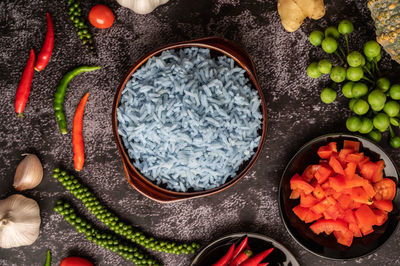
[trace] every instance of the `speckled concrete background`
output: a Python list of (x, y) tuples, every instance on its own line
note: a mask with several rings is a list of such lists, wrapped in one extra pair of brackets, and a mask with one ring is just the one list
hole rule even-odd
[[(327, 2), (327, 15), (320, 21), (306, 21), (299, 31), (289, 34), (283, 30), (276, 9), (276, 1), (246, 0), (172, 0), (149, 15), (138, 15), (112, 1), (82, 1), (83, 12), (87, 14), (94, 3), (104, 3), (111, 7), (116, 17), (115, 26), (106, 30), (92, 29), (99, 57), (91, 57), (79, 41), (67, 15), (65, 1), (8, 1), (0, 1), (0, 115), (1, 119), (0, 132), (0, 199), (13, 194), (12, 184), (14, 172), (23, 152), (36, 152), (44, 164), (44, 179), (38, 187), (23, 194), (38, 200), (40, 205), (42, 221), (40, 236), (32, 246), (0, 250), (0, 265), (43, 265), (47, 248), (52, 250), (54, 266), (58, 264), (62, 257), (75, 254), (88, 257), (98, 265), (127, 265), (122, 258), (87, 241), (51, 210), (58, 198), (72, 198), (59, 183), (51, 178), (51, 170), (59, 164), (73, 170), (71, 135), (62, 136), (58, 131), (52, 108), (53, 93), (58, 82), (66, 72), (80, 65), (102, 65), (102, 70), (77, 76), (70, 84), (66, 96), (65, 107), (67, 119), (71, 123), (75, 106), (87, 90), (92, 91), (85, 111), (84, 130), (86, 157), (85, 166), (79, 177), (92, 188), (108, 206), (131, 223), (156, 236), (185, 241), (198, 241), (204, 245), (215, 239), (228, 233), (246, 231), (262, 233), (276, 239), (288, 247), (303, 265), (400, 265), (399, 253), (400, 241), (399, 232), (389, 240), (384, 248), (366, 258), (345, 262), (333, 262), (315, 256), (300, 247), (287, 233), (279, 217), (277, 194), (280, 176), (288, 160), (302, 144), (321, 134), (344, 130), (344, 119), (349, 113), (346, 107), (347, 102), (341, 94), (333, 105), (323, 105), (319, 99), (319, 92), (327, 80), (310, 80), (305, 73), (305, 66), (313, 59), (321, 58), (322, 53), (307, 42), (307, 35), (313, 29), (335, 23), (346, 17), (355, 22), (356, 32), (351, 42), (354, 48), (362, 42), (374, 38), (373, 25), (364, 1), (336, 0)], [(225, 37), (238, 43), (247, 50), (254, 59), (267, 103), (268, 113), (268, 136), (262, 153), (257, 163), (245, 178), (231, 189), (214, 196), (165, 205), (151, 201), (129, 187), (125, 178), (111, 129), (111, 110), (115, 89), (131, 65), (145, 53), (169, 43), (213, 35)], [(38, 53), (44, 39), (46, 23), (45, 11), (50, 12), (54, 19), (56, 44), (49, 66), (39, 74), (35, 74), (29, 101), (22, 119), (16, 117), (13, 105), (15, 91), (31, 47)], [(193, 256), (155, 255), (166, 265), (188, 265)], [(399, 67), (385, 55), (382, 66), (385, 70), (398, 78)], [(383, 144), (396, 162), (400, 159), (399, 153)]]

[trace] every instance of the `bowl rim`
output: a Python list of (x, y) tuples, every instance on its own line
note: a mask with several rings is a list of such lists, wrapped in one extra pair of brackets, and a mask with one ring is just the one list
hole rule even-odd
[[(311, 250), (301, 243), (292, 233), (288, 226), (283, 214), (283, 207), (281, 204), (281, 198), (282, 184), (285, 174), (288, 170), (289, 166), (293, 163), (294, 159), (298, 157), (303, 151), (309, 145), (316, 141), (330, 137), (337, 137), (354, 138), (361, 139), (370, 143), (374, 145), (382, 151), (386, 155), (393, 165), (396, 171), (398, 180), (400, 180), (399, 171), (396, 165), (392, 159), (385, 151), (381, 146), (367, 138), (363, 136), (347, 133), (328, 133), (314, 138), (302, 145), (292, 157), (282, 173), (281, 178), (279, 183), (278, 196), (278, 205), (280, 217), (287, 231), (292, 238), (303, 248), (316, 256), (334, 261), (350, 261), (368, 256), (376, 252), (380, 249), (387, 244), (388, 240), (392, 238), (396, 233), (399, 229), (400, 222), (398, 221), (395, 228), (393, 232), (381, 245), (370, 251), (362, 255), (349, 258), (334, 258), (320, 254)], [(398, 189), (396, 185), (396, 194)]]
[[(231, 41), (218, 37), (207, 37), (204, 38), (175, 43), (163, 46), (148, 53), (135, 62), (125, 75), (118, 87), (115, 94), (112, 110), (112, 128), (115, 142), (116, 142), (123, 164), (126, 164), (126, 168), (125, 175), (130, 185), (143, 194), (154, 200), (165, 202), (156, 197), (149, 195), (144, 191), (140, 191), (132, 182), (129, 178), (139, 178), (146, 186), (151, 188), (162, 194), (169, 195), (177, 198), (176, 200), (215, 194), (232, 186), (242, 179), (253, 166), (259, 157), (265, 142), (267, 118), (266, 102), (254, 68), (254, 64), (252, 60), (245, 50)], [(229, 181), (215, 188), (201, 191), (187, 192), (179, 192), (163, 188), (155, 184), (141, 174), (133, 165), (125, 150), (117, 129), (117, 110), (119, 105), (122, 92), (133, 73), (145, 63), (150, 58), (166, 50), (175, 49), (180, 49), (193, 46), (213, 50), (221, 53), (231, 58), (241, 67), (245, 70), (251, 83), (258, 92), (261, 102), (262, 116), (261, 139), (256, 151), (245, 168)], [(250, 67), (243, 62), (232, 52), (213, 44), (213, 41), (222, 42), (226, 45), (232, 45), (240, 50), (238, 54), (248, 58), (251, 64)], [(130, 176), (129, 173), (134, 174), (134, 177)]]
[(285, 246), (276, 240), (268, 236), (259, 233), (245, 232), (240, 232), (236, 233), (232, 233), (221, 237), (217, 239), (216, 239), (201, 249), (200, 251), (191, 262), (190, 266), (194, 266), (197, 259), (198, 260), (201, 256), (205, 255), (203, 253), (209, 248), (221, 241), (228, 238), (233, 238), (237, 237), (238, 238), (242, 237), (246, 235), (250, 238), (255, 238), (260, 239), (267, 242), (270, 242), (276, 245), (280, 249), (291, 256), (294, 261), (292, 261), (293, 266), (300, 266), (300, 265), (293, 253)]

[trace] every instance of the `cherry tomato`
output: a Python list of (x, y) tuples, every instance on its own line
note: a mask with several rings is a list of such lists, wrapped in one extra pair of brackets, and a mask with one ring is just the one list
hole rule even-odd
[(377, 200), (393, 200), (395, 196), (396, 192), (396, 185), (391, 179), (385, 178), (384, 179), (374, 184), (374, 189), (376, 193), (375, 198)]
[(114, 15), (110, 8), (104, 5), (99, 4), (99, 5), (94, 6), (91, 10), (89, 14), (89, 20), (92, 25), (97, 28), (103, 29), (111, 27), (114, 21)]
[(87, 260), (79, 257), (69, 257), (65, 258), (61, 261), (60, 266), (93, 266), (93, 264)]

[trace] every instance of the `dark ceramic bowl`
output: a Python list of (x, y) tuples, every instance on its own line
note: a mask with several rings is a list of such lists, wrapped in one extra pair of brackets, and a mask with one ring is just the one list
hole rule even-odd
[(236, 246), (247, 234), (248, 238), (248, 244), (252, 250), (254, 254), (258, 253), (273, 247), (274, 249), (272, 253), (266, 258), (264, 262), (269, 262), (269, 266), (299, 266), (299, 264), (291, 252), (282, 245), (273, 239), (263, 235), (254, 233), (236, 233), (221, 238), (213, 242), (200, 251), (193, 261), (191, 266), (209, 266), (218, 261), (228, 250), (234, 242)]
[(342, 149), (344, 140), (352, 140), (359, 141), (361, 145), (360, 149), (365, 155), (370, 157), (372, 161), (376, 161), (380, 159), (384, 160), (386, 166), (384, 170), (385, 177), (390, 178), (397, 184), (397, 192), (399, 183), (398, 170), (393, 162), (382, 148), (364, 137), (345, 134), (329, 134), (314, 139), (303, 146), (295, 155), (291, 160), (284, 171), (280, 184), (279, 193), (279, 205), (281, 217), (288, 231), (292, 236), (302, 247), (319, 256), (330, 259), (339, 260), (352, 259), (367, 255), (375, 251), (385, 243), (396, 230), (399, 222), (400, 193), (397, 193), (394, 202), (394, 209), (389, 215), (387, 222), (380, 227), (374, 226), (374, 232), (361, 238), (354, 238), (352, 246), (348, 247), (338, 244), (332, 233), (330, 236), (324, 234), (316, 235), (308, 228), (310, 224), (306, 224), (302, 221), (293, 213), (292, 208), (299, 204), (299, 200), (293, 200), (289, 199), (290, 193), (290, 179), (296, 173), (301, 174), (309, 164), (318, 163), (319, 159), (317, 153), (318, 148), (323, 145), (327, 145), (329, 142), (334, 141), (338, 143), (338, 149)]
[[(181, 200), (196, 197), (200, 197), (217, 193), (226, 189), (234, 185), (242, 178), (243, 178), (256, 161), (260, 154), (265, 138), (267, 118), (265, 100), (257, 78), (254, 64), (248, 54), (241, 48), (235, 44), (225, 39), (213, 37), (177, 43), (165, 46), (154, 51), (146, 55), (140, 59), (134, 64), (125, 76), (118, 88), (115, 96), (112, 111), (112, 117), (113, 133), (122, 161), (126, 177), (131, 186), (144, 195), (154, 200), (161, 202), (168, 202)], [(164, 50), (185, 48), (187, 47), (196, 47), (207, 48), (211, 50), (211, 56), (214, 57), (225, 55), (231, 58), (246, 71), (247, 76), (251, 82), (253, 89), (257, 90), (262, 102), (260, 107), (263, 114), (262, 127), (259, 131), (261, 138), (259, 145), (255, 151), (254, 155), (247, 161), (242, 163), (236, 176), (227, 180), (226, 183), (216, 188), (203, 191), (183, 193), (184, 192), (177, 192), (158, 186), (147, 179), (134, 167), (122, 142), (117, 130), (117, 109), (120, 103), (121, 93), (134, 72), (139, 68), (151, 57), (158, 55)]]

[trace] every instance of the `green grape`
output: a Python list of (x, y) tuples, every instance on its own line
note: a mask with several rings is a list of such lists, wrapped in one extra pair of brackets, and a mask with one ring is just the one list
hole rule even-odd
[(331, 37), (337, 39), (340, 37), (340, 34), (336, 27), (332, 26), (331, 26), (325, 29), (325, 37)]
[(390, 123), (394, 126), (400, 126), (400, 122), (399, 119), (392, 117), (390, 119)]
[(352, 91), (352, 87), (353, 89), (354, 82), (348, 81), (350, 82), (347, 82), (343, 85), (342, 90), (343, 95), (347, 98), (352, 98), (354, 97)]
[(332, 66), (331, 62), (330, 61), (326, 59), (323, 59), (318, 62), (318, 69), (321, 73), (325, 74), (329, 74), (331, 72)]
[(364, 75), (364, 73), (361, 67), (349, 67), (346, 72), (346, 78), (351, 81), (358, 81), (362, 79)]
[(373, 127), (373, 123), (369, 118), (363, 117), (361, 119), (362, 124), (359, 130), (359, 132), (363, 134), (367, 134), (371, 132), (372, 131), (374, 126)]
[(390, 141), (390, 145), (394, 148), (399, 148), (400, 146), (400, 138), (399, 136), (395, 136), (391, 138)]
[(367, 95), (368, 91), (368, 86), (366, 84), (359, 82), (358, 82), (354, 84), (352, 88), (352, 93), (355, 98), (358, 98)]
[(371, 91), (368, 96), (368, 102), (371, 106), (371, 107), (374, 111), (378, 111), (382, 110), (385, 104), (386, 100), (386, 96), (381, 90), (377, 89)]
[(362, 125), (362, 123), (359, 117), (355, 116), (354, 116), (347, 118), (346, 125), (347, 129), (352, 132), (356, 132), (359, 131)]
[[(349, 65), (349, 66), (353, 67), (357, 67), (362, 65), (363, 59), (364, 58), (362, 54), (360, 52), (356, 51), (351, 51), (347, 56), (347, 61)], [(365, 62), (365, 59), (364, 60)]]
[(351, 34), (353, 32), (354, 28), (353, 24), (348, 20), (344, 19), (346, 20), (343, 20), (339, 23), (338, 28), (339, 33), (343, 35), (347, 34)]
[(386, 102), (386, 103), (383, 109), (386, 114), (390, 117), (394, 117), (398, 115), (400, 111), (400, 104), (396, 101), (391, 100), (391, 101)]
[(346, 69), (344, 67), (340, 66), (336, 66), (334, 67), (333, 67), (331, 72), (330, 75), (331, 80), (337, 83), (343, 82), (346, 78)]
[(354, 105), (357, 101), (359, 99), (353, 98), (349, 101), (349, 109), (352, 110), (353, 110), (354, 106)]
[(379, 53), (375, 58), (374, 56), (374, 60), (377, 62), (379, 62), (381, 59), (381, 53)]
[(336, 40), (334, 38), (330, 37), (326, 37), (322, 42), (322, 48), (325, 52), (329, 54), (333, 53), (337, 50), (338, 44)]
[(390, 89), (389, 93), (391, 98), (394, 100), (400, 100), (400, 84), (393, 84), (390, 88)]
[(312, 45), (317, 46), (321, 45), (322, 41), (324, 38), (324, 33), (320, 32), (322, 31), (315, 30), (313, 31), (312, 31), (309, 37), (309, 40)]
[(322, 73), (318, 70), (318, 64), (317, 62), (313, 62), (308, 66), (306, 71), (308, 76), (315, 79), (320, 77)]
[(323, 102), (327, 104), (331, 103), (335, 100), (337, 96), (337, 92), (331, 88), (324, 88), (321, 93), (320, 97), (322, 101)]
[(390, 124), (390, 120), (388, 115), (384, 113), (378, 113), (373, 119), (373, 124), (375, 128), (382, 132), (385, 132), (388, 128)]
[(386, 77), (382, 77), (378, 79), (376, 83), (377, 87), (380, 89), (384, 92), (388, 91), (390, 88), (390, 83), (389, 79), (385, 78)]
[(369, 105), (366, 101), (362, 99), (358, 99), (354, 104), (354, 105), (352, 110), (358, 115), (363, 115), (367, 113), (369, 109)]
[(372, 140), (376, 142), (380, 142), (382, 138), (382, 136), (381, 132), (380, 132), (376, 130), (372, 130), (368, 135)]
[(366, 60), (364, 56), (362, 56), (361, 61), (361, 65), (363, 68), (366, 64)]
[(363, 49), (364, 53), (367, 57), (373, 58), (379, 55), (380, 55), (381, 49), (380, 45), (375, 41), (371, 40), (371, 41), (366, 42)]

